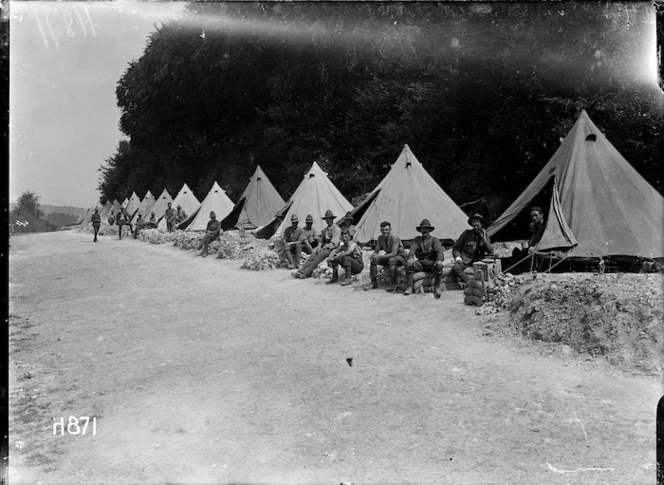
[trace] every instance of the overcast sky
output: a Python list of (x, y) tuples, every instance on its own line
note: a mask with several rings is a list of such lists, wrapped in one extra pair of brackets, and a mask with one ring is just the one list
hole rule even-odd
[(116, 105), (115, 86), (130, 62), (139, 58), (154, 27), (171, 18), (176, 18), (184, 6), (184, 2), (21, 2), (11, 1), (10, 9), (10, 200), (14, 202), (23, 191), (30, 190), (39, 194), (41, 204), (65, 205), (87, 207), (98, 203), (98, 169), (106, 158), (112, 156), (122, 135), (118, 128), (120, 113)]

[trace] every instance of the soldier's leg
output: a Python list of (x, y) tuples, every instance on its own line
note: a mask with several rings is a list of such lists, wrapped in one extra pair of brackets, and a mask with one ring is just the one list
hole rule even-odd
[(413, 286), (413, 273), (418, 272), (423, 270), (423, 266), (420, 260), (416, 260), (411, 262), (407, 262), (406, 266), (407, 276), (406, 288), (403, 294), (407, 296), (408, 295), (412, 294)]
[(331, 251), (326, 249), (321, 249), (318, 253), (311, 256), (305, 263), (301, 269), (300, 272), (302, 278), (306, 278), (310, 277), (314, 270), (318, 265), (321, 262), (326, 259), (329, 255)]
[(286, 245), (283, 254), (288, 263), (288, 267), (289, 269), (293, 269), (295, 267), (293, 257), (292, 251), (292, 247), (287, 244)]
[(301, 262), (302, 252), (303, 246), (301, 242), (297, 242), (294, 246), (294, 263), (296, 268), (300, 268)]
[(327, 264), (331, 266), (333, 271), (332, 276), (327, 282), (329, 284), (336, 283), (338, 280), (338, 273), (340, 261), (336, 258), (335, 258)]
[(397, 289), (397, 266), (404, 262), (402, 257), (400, 260), (398, 257), (392, 257), (388, 259), (387, 265), (389, 269), (390, 277), (390, 288), (387, 290), (394, 293)]
[(463, 272), (468, 268), (468, 265), (456, 261), (451, 271), (452, 275), (461, 281), (466, 286), (471, 279), (471, 277)]

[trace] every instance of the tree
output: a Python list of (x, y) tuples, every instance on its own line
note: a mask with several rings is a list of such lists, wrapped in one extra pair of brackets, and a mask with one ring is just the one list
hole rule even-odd
[(43, 217), (43, 213), (39, 209), (40, 206), (39, 201), (40, 197), (34, 192), (28, 191), (24, 191), (20, 196), (17, 201), (17, 205), (14, 210), (15, 214), (30, 215), (37, 219)]
[(53, 231), (57, 229), (55, 225), (44, 219), (44, 215), (39, 208), (39, 197), (35, 192), (27, 191), (21, 194), (17, 201), (17, 205), (10, 215), (10, 222), (14, 228), (14, 232), (46, 232)]
[(576, 2), (554, 5), (549, 3), (317, 2), (193, 2), (187, 5), (188, 21), (168, 23), (151, 35), (143, 56), (131, 64), (118, 83), (116, 92), (121, 114), (120, 127), (127, 137), (101, 169), (100, 189), (103, 199), (122, 199), (134, 191), (160, 193), (164, 187), (174, 194), (186, 181), (200, 200), (216, 179), (235, 200), (258, 163), (286, 199), (314, 160), (318, 162), (349, 201), (368, 192), (382, 179), (406, 142), (438, 183), (459, 204), (492, 196), (501, 200), (492, 211), (512, 201), (549, 159), (583, 108), (631, 164), (661, 193), (664, 187), (658, 168), (664, 141), (664, 118), (659, 110), (662, 94), (654, 92), (641, 75), (641, 42), (652, 7), (642, 4), (624, 5)]

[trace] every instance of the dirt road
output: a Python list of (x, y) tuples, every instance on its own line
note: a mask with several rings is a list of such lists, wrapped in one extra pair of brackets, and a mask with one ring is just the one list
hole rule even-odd
[[(460, 292), (446, 292), (440, 301), (427, 294), (408, 297), (292, 279), (286, 270), (255, 272), (238, 269), (240, 263), (201, 258), (175, 248), (102, 237), (95, 245), (89, 235), (65, 232), (11, 238), (10, 321), (11, 436), (10, 484), (123, 483), (367, 484), (371, 483), (530, 484), (652, 484), (655, 478), (655, 408), (662, 389), (658, 377), (631, 377), (565, 360), (565, 355), (544, 356), (517, 340), (486, 335), (480, 318), (462, 304)], [(67, 431), (69, 416), (94, 418), (83, 437), (72, 424)], [(66, 429), (53, 436), (53, 428), (63, 417)]]

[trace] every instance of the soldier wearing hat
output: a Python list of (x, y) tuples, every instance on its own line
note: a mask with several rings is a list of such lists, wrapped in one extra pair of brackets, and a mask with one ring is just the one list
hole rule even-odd
[(340, 286), (347, 286), (351, 284), (351, 279), (352, 275), (359, 274), (363, 269), (362, 253), (358, 244), (351, 239), (348, 227), (341, 228), (341, 241), (338, 247), (332, 251), (328, 258), (328, 265), (332, 267), (333, 271), (332, 278), (326, 283), (335, 283), (339, 280), (338, 269), (340, 265), (344, 268), (345, 276)]
[(453, 256), (455, 259), (455, 263), (450, 273), (466, 285), (472, 278), (463, 271), (475, 262), (480, 261), (487, 255), (493, 253), (493, 247), (484, 228), (485, 224), (483, 216), (479, 214), (475, 214), (468, 219), (468, 224), (473, 228), (464, 231), (458, 239), (453, 247)]
[(314, 249), (318, 246), (320, 236), (316, 230), (313, 226), (313, 216), (309, 214), (306, 217), (305, 221), (305, 225), (302, 229), (305, 237), (303, 241), (303, 251), (308, 254), (312, 254)]
[(424, 271), (434, 273), (434, 298), (440, 298), (441, 294), (440, 285), (443, 269), (443, 259), (444, 261), (443, 247), (439, 239), (429, 234), (435, 229), (426, 218), (415, 229), (422, 234), (415, 237), (411, 245), (406, 267), (407, 269), (407, 287), (403, 295), (409, 295), (412, 293), (413, 279), (413, 273)]
[(288, 269), (300, 268), (301, 255), (303, 247), (304, 233), (302, 228), (298, 227), (299, 221), (297, 215), (293, 214), (291, 217), (291, 226), (290, 226), (284, 230), (282, 239), (277, 241), (277, 245), (288, 262)]
[(340, 241), (341, 229), (333, 223), (336, 217), (331, 210), (327, 210), (322, 219), (326, 221), (327, 226), (322, 230), (321, 235), (320, 246), (314, 249), (312, 254), (307, 260), (302, 267), (294, 276), (303, 279), (310, 277), (316, 267), (321, 262), (327, 258), (334, 249), (338, 246)]
[(172, 232), (174, 228), (176, 217), (176, 213), (175, 209), (172, 208), (172, 203), (168, 202), (166, 211), (165, 212), (164, 216), (166, 219), (167, 230), (168, 232)]

